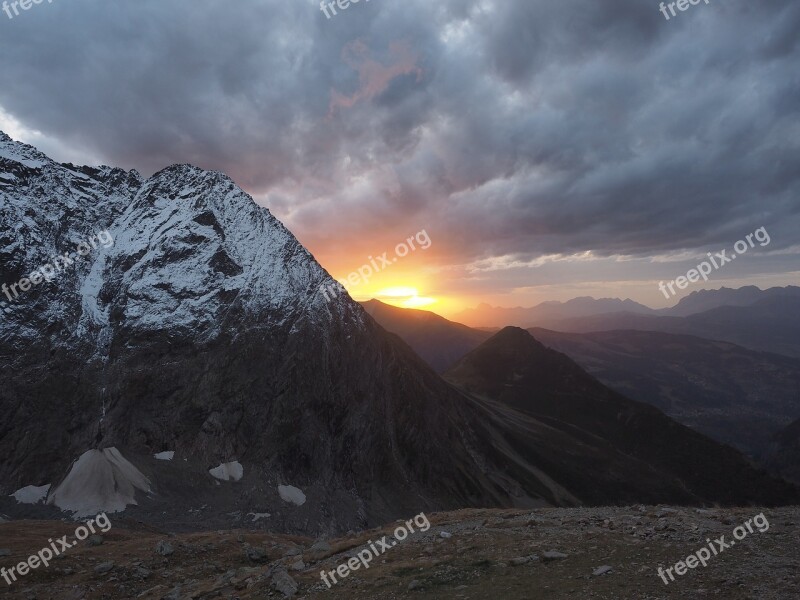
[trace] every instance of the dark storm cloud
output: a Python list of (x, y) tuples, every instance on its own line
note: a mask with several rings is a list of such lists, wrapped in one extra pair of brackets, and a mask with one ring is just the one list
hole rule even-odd
[(285, 0), (221, 2), (207, 0), (55, 1), (8, 20), (0, 13), (3, 82), (0, 106), (25, 125), (108, 162), (150, 173), (174, 162), (189, 162), (227, 172), (286, 221), (311, 246), (348, 239), (351, 252), (375, 252), (377, 241), (359, 233), (382, 230), (391, 239), (424, 226), (438, 240), (443, 259), (462, 263), (504, 255), (526, 262), (543, 254), (654, 255), (690, 248), (726, 245), (762, 225), (772, 226), (774, 250), (794, 245), (800, 218), (800, 45), (800, 5), (790, 0), (710, 0), (666, 21), (653, 0), (373, 0), (356, 4), (327, 20), (315, 1)]

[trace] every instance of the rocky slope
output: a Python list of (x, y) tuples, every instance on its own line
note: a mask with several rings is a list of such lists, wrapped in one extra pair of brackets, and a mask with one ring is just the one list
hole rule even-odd
[[(112, 519), (112, 529), (97, 539), (79, 544), (46, 568), (40, 567), (9, 587), (0, 579), (6, 598), (24, 600), (31, 598), (141, 598), (147, 600), (190, 598), (322, 598), (372, 600), (376, 598), (487, 599), (528, 600), (532, 598), (620, 600), (708, 598), (782, 600), (800, 596), (800, 563), (797, 552), (800, 510), (793, 508), (687, 509), (678, 507), (636, 505), (621, 507), (523, 510), (470, 510), (428, 515), (432, 527), (425, 532), (416, 532), (371, 562), (369, 569), (358, 568), (329, 589), (321, 580), (320, 571), (332, 571), (378, 540), (393, 533), (394, 525), (325, 540), (226, 529), (221, 531), (173, 536), (124, 519)], [(0, 524), (0, 551), (9, 550), (0, 565), (11, 566), (38, 551), (49, 536), (73, 535), (75, 527), (64, 522), (25, 522)], [(666, 585), (657, 572), (674, 566), (721, 536), (732, 546)], [(769, 526), (765, 531), (755, 527), (742, 541), (733, 541), (733, 530), (762, 513)]]

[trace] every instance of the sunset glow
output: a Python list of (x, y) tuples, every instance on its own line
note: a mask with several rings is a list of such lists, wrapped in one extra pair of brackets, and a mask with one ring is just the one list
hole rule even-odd
[(354, 298), (361, 301), (372, 299), (376, 299), (384, 303), (404, 308), (421, 308), (433, 305), (439, 301), (436, 298), (420, 296), (418, 288), (409, 286), (393, 286), (364, 294), (350, 293)]

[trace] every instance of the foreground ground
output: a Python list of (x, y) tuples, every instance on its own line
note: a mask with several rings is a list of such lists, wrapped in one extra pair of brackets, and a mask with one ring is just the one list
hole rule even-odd
[[(763, 511), (752, 508), (703, 510), (682, 508), (633, 506), (620, 508), (544, 509), (529, 511), (472, 510), (429, 515), (431, 528), (399, 542), (372, 561), (370, 568), (356, 570), (330, 589), (320, 580), (319, 570), (331, 571), (362, 549), (368, 541), (392, 535), (395, 525), (327, 541), (233, 530), (173, 536), (112, 515), (110, 531), (67, 550), (47, 568), (40, 567), (10, 585), (0, 578), (0, 596), (30, 600), (128, 599), (283, 598), (297, 586), (294, 598), (366, 599), (417, 598), (469, 599), (632, 598), (639, 600), (669, 598), (772, 599), (800, 598), (799, 508), (765, 509), (770, 528), (762, 533), (756, 528), (739, 542), (666, 586), (657, 573), (658, 566), (670, 567), (722, 535), (729, 544), (735, 528)], [(0, 524), (0, 567), (11, 567), (65, 534), (72, 537), (76, 524), (67, 522), (17, 521)]]

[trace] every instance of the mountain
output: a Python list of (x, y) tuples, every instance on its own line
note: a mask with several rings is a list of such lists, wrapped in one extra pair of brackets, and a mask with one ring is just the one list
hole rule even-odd
[[(208, 506), (201, 521), (211, 527), (229, 512), (271, 513), (270, 526), (288, 530), (344, 529), (394, 518), (423, 507), (507, 506), (529, 502), (516, 485), (512, 499), (507, 481), (496, 482), (490, 462), (480, 458), (468, 408), (460, 396), (399, 341), (385, 332), (349, 296), (327, 301), (318, 289), (334, 281), (268, 210), (257, 205), (225, 175), (185, 165), (170, 166), (145, 181), (136, 172), (57, 165), (35, 149), (0, 137), (0, 258), (13, 301), (3, 301), (0, 329), (0, 368), (4, 383), (0, 396), (0, 491), (6, 495), (27, 486), (51, 486), (47, 503), (84, 514), (121, 501), (146, 520), (164, 514), (172, 523), (198, 521), (189, 511)], [(67, 251), (74, 265), (61, 264), (53, 280), (23, 291), (13, 284)], [(96, 247), (82, 258), (74, 250), (93, 236)], [(172, 461), (154, 459), (163, 452), (175, 453)], [(114, 245), (97, 244), (98, 236)]]
[(610, 299), (576, 298), (566, 302), (545, 302), (531, 308), (501, 308), (483, 304), (474, 309), (469, 309), (454, 316), (457, 322), (480, 328), (501, 328), (509, 325), (523, 328), (538, 327), (559, 331), (579, 333), (631, 329), (691, 335), (734, 343), (748, 348), (800, 358), (800, 286), (778, 287), (762, 290), (752, 285), (737, 289), (701, 290), (690, 294), (671, 308), (655, 310), (630, 300)]
[(575, 334), (532, 328), (529, 332), (545, 345), (567, 355), (607, 386), (633, 399), (655, 406), (674, 419), (718, 441), (729, 444), (755, 458), (764, 458), (775, 434), (800, 415), (800, 359), (749, 350), (733, 344), (708, 340), (692, 336), (628, 330)]
[(800, 298), (800, 287), (795, 286), (775, 287), (763, 290), (755, 286), (746, 286), (736, 289), (722, 287), (717, 290), (702, 290), (696, 291), (683, 298), (673, 307), (659, 311), (659, 314), (666, 316), (677, 316), (681, 317), (703, 312), (725, 306), (735, 306), (739, 307), (750, 306), (762, 300), (781, 297), (794, 298)]
[[(362, 528), (413, 514), (466, 507), (522, 507), (592, 503), (671, 502), (781, 503), (796, 498), (793, 492), (747, 467), (734, 451), (697, 443), (715, 462), (679, 463), (697, 476), (680, 477), (651, 462), (632, 457), (565, 426), (562, 431), (508, 407), (465, 394), (443, 380), (396, 336), (388, 333), (345, 293), (329, 301), (319, 290), (335, 283), (286, 228), (223, 174), (175, 164), (145, 180), (135, 171), (56, 164), (34, 148), (0, 135), (0, 262), (4, 284), (0, 335), (0, 512), (16, 518), (87, 514), (124, 508), (128, 517), (172, 530), (240, 526), (266, 515), (259, 525), (277, 531), (313, 534)], [(580, 396), (581, 375), (566, 373), (562, 384)], [(676, 425), (666, 419), (653, 439), (663, 440)]]
[(770, 469), (789, 480), (800, 483), (800, 418), (792, 423), (781, 432), (775, 436), (774, 442), (768, 462)]
[[(559, 474), (569, 489), (576, 489), (583, 494), (601, 494), (596, 486), (603, 486), (615, 478), (615, 468), (602, 462), (616, 459), (636, 462), (642, 466), (641, 476), (648, 479), (657, 471), (660, 477), (674, 480), (695, 493), (706, 494), (743, 485), (765, 485), (781, 487), (761, 474), (756, 474), (739, 453), (730, 447), (721, 445), (670, 419), (654, 407), (628, 399), (606, 387), (589, 375), (567, 356), (547, 348), (522, 329), (507, 327), (467, 355), (444, 375), (447, 379), (465, 391), (488, 402), (511, 408), (550, 428), (593, 448), (592, 455), (598, 458), (588, 471), (586, 462), (569, 464), (563, 460), (569, 452), (564, 445), (543, 444), (538, 450), (535, 464), (553, 464), (547, 472)], [(750, 483), (745, 483), (737, 477), (745, 477)]]
[[(774, 435), (800, 414), (800, 359), (751, 350), (733, 344), (690, 336), (648, 331), (623, 330), (583, 333), (565, 333), (532, 327), (529, 332), (546, 346), (564, 353), (608, 387), (630, 398), (656, 407), (672, 418), (720, 442), (729, 444), (755, 459), (762, 460), (771, 446)], [(371, 315), (387, 330), (398, 335), (431, 365), (442, 371), (441, 365), (461, 358), (490, 336), (489, 332), (470, 329), (429, 312), (391, 307), (373, 301)]]
[(420, 356), (440, 374), (471, 350), (490, 337), (491, 333), (473, 329), (461, 324), (450, 321), (432, 312), (413, 309), (405, 309), (387, 305), (375, 299), (362, 303), (366, 311), (386, 330), (399, 336)]
[(557, 320), (590, 316), (609, 313), (626, 312), (637, 314), (656, 314), (656, 311), (629, 299), (623, 300), (616, 298), (595, 299), (590, 297), (578, 297), (565, 302), (550, 301), (528, 308), (507, 308), (493, 307), (487, 304), (481, 304), (476, 308), (463, 311), (455, 316), (456, 321), (475, 327), (504, 327), (509, 325), (521, 327), (528, 327), (548, 323)]
[(692, 335), (712, 340), (726, 341), (751, 349), (800, 358), (800, 297), (790, 293), (761, 299), (748, 306), (723, 306), (685, 317), (656, 316), (627, 313), (619, 313), (558, 320), (551, 323), (547, 328), (559, 331), (581, 333), (616, 330), (640, 330)]

